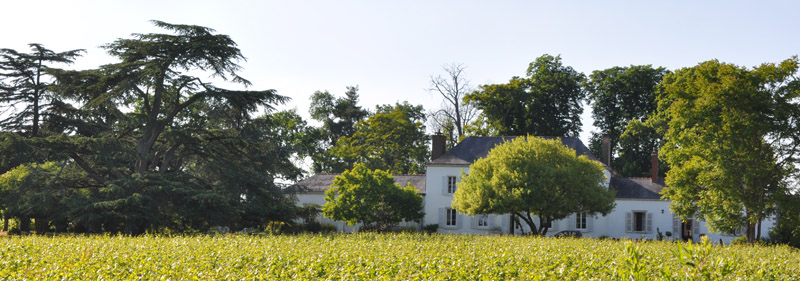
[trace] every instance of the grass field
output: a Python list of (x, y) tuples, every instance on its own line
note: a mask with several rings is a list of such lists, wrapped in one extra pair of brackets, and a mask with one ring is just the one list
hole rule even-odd
[(661, 242), (638, 243), (589, 239), (564, 239), (500, 236), (462, 236), (407, 234), (335, 234), (337, 235), (257, 236), (224, 235), (187, 237), (110, 237), (106, 236), (78, 237), (3, 237), (0, 242), (0, 279), (5, 280), (126, 280), (133, 279), (156, 280), (312, 280), (326, 279), (345, 280), (591, 280), (707, 280), (800, 280), (800, 251), (787, 247), (735, 246), (720, 247), (709, 244), (688, 244)]

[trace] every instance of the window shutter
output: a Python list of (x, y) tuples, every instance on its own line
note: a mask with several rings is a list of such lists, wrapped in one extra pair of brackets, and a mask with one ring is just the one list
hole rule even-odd
[(456, 212), (456, 228), (461, 230), (462, 226), (463, 217), (460, 213)]
[(443, 176), (442, 179), (441, 191), (442, 195), (448, 195), (447, 188), (448, 188), (447, 183), (448, 185), (447, 179), (448, 181), (448, 176)]
[[(699, 227), (700, 221), (696, 219), (693, 220), (692, 229), (692, 240), (695, 241), (699, 241)], [(695, 239), (696, 237), (697, 239), (697, 240)]]
[(439, 208), (439, 227), (443, 227), (447, 226), (444, 224), (446, 223), (445, 216), (446, 209), (444, 208)]
[(489, 214), (491, 215), (488, 215), (488, 223), (487, 227), (491, 229), (492, 227), (493, 229), (495, 225), (495, 221), (496, 217), (497, 216)]
[(477, 229), (478, 227), (478, 223), (477, 225), (478, 219), (480, 215), (474, 215), (476, 216), (471, 216), (470, 222), (471, 224), (471, 228), (473, 229)]
[(681, 221), (680, 217), (674, 215), (673, 219), (672, 236), (673, 240), (679, 240), (682, 235), (681, 225)]
[(626, 212), (626, 232), (628, 232), (628, 233), (632, 232), (632, 213), (630, 212)]
[(652, 233), (652, 213), (648, 212), (646, 214), (646, 232), (648, 233)]
[(512, 233), (509, 228), (510, 228), (510, 215), (500, 215), (501, 223), (501, 233), (508, 234)]
[(594, 216), (591, 216), (587, 215), (586, 220), (586, 229), (588, 232), (592, 232), (593, 230), (593, 224)]

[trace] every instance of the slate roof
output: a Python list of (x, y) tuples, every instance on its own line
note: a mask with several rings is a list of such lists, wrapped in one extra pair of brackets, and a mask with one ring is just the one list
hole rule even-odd
[(662, 179), (654, 183), (650, 178), (630, 178), (612, 177), (610, 183), (610, 187), (616, 190), (616, 198), (627, 199), (650, 199), (657, 200), (661, 199), (661, 190), (667, 186)]
[[(500, 144), (507, 141), (512, 140), (518, 136), (486, 137), (478, 137), (472, 136), (466, 138), (454, 147), (438, 158), (430, 162), (431, 165), (470, 165), (476, 160), (485, 157), (491, 149)], [(561, 140), (564, 145), (576, 151), (576, 155), (585, 155), (592, 160), (598, 160), (582, 142), (579, 138), (565, 137), (561, 137)], [(557, 137), (544, 136), (545, 139), (553, 139)]]
[[(337, 174), (317, 174), (300, 181), (295, 184), (301, 191), (310, 192), (323, 192), (329, 188)], [(393, 175), (395, 182), (401, 186), (405, 186), (409, 183), (417, 189), (419, 193), (424, 194), (426, 190), (426, 179), (425, 175)]]

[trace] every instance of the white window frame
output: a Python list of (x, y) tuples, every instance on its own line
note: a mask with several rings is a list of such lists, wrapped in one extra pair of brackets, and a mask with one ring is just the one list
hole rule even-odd
[(489, 226), (489, 215), (478, 215), (477, 218), (477, 227), (482, 228), (488, 228)]
[(450, 208), (446, 208), (445, 211), (445, 227), (457, 227), (458, 225), (458, 218), (457, 211), (454, 209)]
[(454, 194), (457, 189), (457, 177), (455, 176), (447, 176), (447, 180), (446, 187), (447, 194)]
[(575, 214), (575, 229), (578, 230), (588, 230), (588, 215), (584, 212), (580, 212)]

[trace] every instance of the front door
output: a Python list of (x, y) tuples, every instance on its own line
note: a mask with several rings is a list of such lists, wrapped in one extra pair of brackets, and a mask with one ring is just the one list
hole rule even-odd
[(687, 221), (682, 222), (681, 227), (681, 239), (684, 241), (692, 241), (693, 239), (693, 221), (690, 219), (685, 220)]

